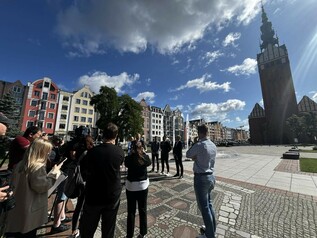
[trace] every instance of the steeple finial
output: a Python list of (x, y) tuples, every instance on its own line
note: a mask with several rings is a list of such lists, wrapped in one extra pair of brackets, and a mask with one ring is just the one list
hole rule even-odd
[(278, 39), (274, 37), (275, 33), (272, 27), (272, 23), (269, 21), (262, 2), (261, 0), (262, 16), (262, 25), (260, 28), (262, 33), (261, 36), (262, 43), (260, 47), (261, 49), (261, 51), (265, 49), (266, 49), (269, 44), (273, 45), (278, 44)]

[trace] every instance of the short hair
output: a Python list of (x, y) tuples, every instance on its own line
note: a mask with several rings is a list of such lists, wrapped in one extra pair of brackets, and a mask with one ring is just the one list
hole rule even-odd
[(118, 129), (117, 125), (116, 125), (113, 123), (108, 123), (103, 131), (103, 138), (106, 139), (115, 139), (117, 137), (118, 133)]
[(208, 128), (205, 124), (201, 124), (203, 125), (199, 125), (197, 128), (198, 132), (198, 134), (202, 134), (207, 135), (208, 129)]
[(31, 134), (34, 135), (40, 131), (41, 129), (37, 126), (31, 126), (27, 128), (23, 135), (23, 137), (27, 137)]
[(180, 134), (179, 136), (178, 134), (176, 137), (177, 140), (180, 140), (181, 138)]

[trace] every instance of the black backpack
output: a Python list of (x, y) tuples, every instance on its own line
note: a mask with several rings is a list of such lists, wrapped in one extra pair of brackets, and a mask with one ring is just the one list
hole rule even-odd
[(84, 192), (85, 184), (81, 174), (80, 167), (80, 161), (83, 156), (84, 158), (84, 155), (81, 155), (79, 159), (75, 161), (71, 161), (68, 165), (68, 175), (64, 189), (64, 192), (67, 197), (72, 199), (78, 197)]

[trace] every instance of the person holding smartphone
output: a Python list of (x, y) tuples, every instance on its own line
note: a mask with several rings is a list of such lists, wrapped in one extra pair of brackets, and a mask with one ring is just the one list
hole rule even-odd
[(15, 208), (9, 211), (8, 214), (6, 228), (6, 237), (14, 237), (35, 238), (38, 227), (42, 226), (47, 220), (48, 205), (47, 198), (49, 188), (53, 186), (55, 182), (61, 173), (60, 169), (63, 163), (54, 166), (48, 174), (46, 168), (46, 164), (48, 156), (52, 148), (52, 144), (49, 142), (40, 138), (36, 138), (24, 154), (23, 160), (17, 164), (13, 172), (12, 181), (11, 180), (14, 195), (16, 200), (16, 204)]

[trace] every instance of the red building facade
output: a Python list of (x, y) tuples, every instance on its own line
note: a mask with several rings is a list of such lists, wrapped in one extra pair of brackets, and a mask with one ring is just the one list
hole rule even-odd
[(54, 132), (56, 118), (57, 114), (58, 102), (58, 92), (59, 90), (57, 86), (50, 78), (45, 77), (42, 79), (40, 79), (28, 84), (28, 91), (26, 99), (25, 106), (23, 113), (22, 125), (21, 130), (24, 131), (29, 127), (34, 125), (40, 127), (44, 131), (49, 134), (53, 134)]

